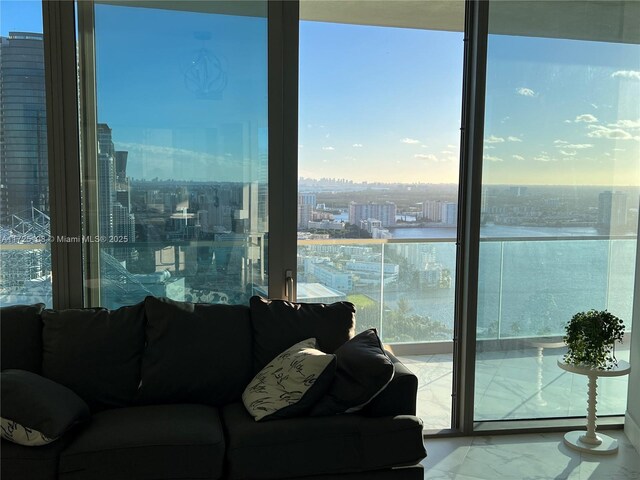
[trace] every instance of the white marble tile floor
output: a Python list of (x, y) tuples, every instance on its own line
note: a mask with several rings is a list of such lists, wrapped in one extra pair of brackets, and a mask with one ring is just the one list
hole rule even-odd
[(607, 434), (617, 439), (619, 443), (619, 452), (612, 455), (595, 455), (577, 452), (563, 445), (563, 433), (527, 434), (446, 438), (426, 438), (425, 445), (429, 456), (422, 462), (425, 469), (424, 480), (640, 480), (640, 456), (621, 430), (607, 430)]

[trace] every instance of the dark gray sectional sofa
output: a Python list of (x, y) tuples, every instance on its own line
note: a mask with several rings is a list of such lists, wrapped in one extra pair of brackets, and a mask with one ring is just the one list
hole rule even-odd
[(423, 479), (423, 469), (419, 463), (425, 456), (421, 421), (415, 416), (417, 378), (391, 354), (396, 373), (388, 386), (359, 413), (319, 417), (308, 416), (256, 422), (241, 402), (241, 394), (256, 372), (280, 352), (305, 338), (316, 337), (320, 349), (330, 354), (354, 335), (355, 309), (346, 301), (331, 305), (290, 303), (253, 298), (250, 306), (181, 303), (150, 297), (139, 304), (112, 311), (102, 309), (44, 310), (42, 305), (5, 307), (0, 311), (2, 370), (17, 369), (31, 371), (71, 389), (90, 406), (91, 417), (46, 446), (28, 447), (1, 440), (1, 476), (2, 480), (199, 479)]

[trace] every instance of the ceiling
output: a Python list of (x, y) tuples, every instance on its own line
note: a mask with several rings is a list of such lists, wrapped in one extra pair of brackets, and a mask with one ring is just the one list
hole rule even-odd
[[(619, 1), (609, 0), (497, 0), (490, 3), (489, 32), (495, 34), (589, 40), (640, 44), (640, 0)], [(301, 0), (300, 5), (300, 19), (307, 20), (411, 28), (453, 31), (462, 31), (464, 27), (464, 0)]]
[[(494, 0), (490, 2), (489, 30), (491, 34), (575, 39), (640, 44), (640, 0)], [(465, 0), (300, 0), (300, 20), (449, 31), (463, 31)], [(97, 0), (96, 3), (119, 5), (247, 16), (267, 16), (267, 1), (216, 0), (212, 1), (194, 0)]]

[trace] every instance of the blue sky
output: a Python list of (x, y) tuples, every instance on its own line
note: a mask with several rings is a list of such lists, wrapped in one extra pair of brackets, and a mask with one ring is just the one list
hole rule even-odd
[[(98, 5), (96, 15), (97, 49), (98, 118), (112, 127), (117, 148), (129, 151), (129, 174), (136, 178), (169, 178), (213, 180), (265, 179), (264, 169), (255, 167), (257, 157), (266, 151), (265, 130), (267, 126), (266, 19), (190, 13)], [(299, 175), (307, 177), (337, 177), (360, 181), (457, 183), (462, 72), (462, 33), (307, 22), (300, 22), (300, 74)], [(557, 39), (491, 36), (489, 42), (483, 183), (640, 185), (640, 46)], [(11, 29), (41, 31), (40, 2), (1, 2), (2, 35)], [(209, 79), (214, 93), (199, 92), (198, 82)]]
[(38, 0), (24, 0), (16, 1), (0, 0), (0, 34), (2, 36), (7, 36), (9, 31), (22, 31), (42, 33), (42, 3)]

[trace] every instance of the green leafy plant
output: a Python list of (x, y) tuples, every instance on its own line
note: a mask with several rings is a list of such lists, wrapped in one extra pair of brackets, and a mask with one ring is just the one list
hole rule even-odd
[(576, 313), (564, 328), (566, 333), (563, 339), (568, 347), (568, 351), (564, 356), (564, 361), (568, 364), (598, 369), (609, 370), (618, 365), (615, 355), (615, 341), (622, 342), (624, 331), (623, 321), (606, 310), (602, 311), (591, 310), (589, 311)]

